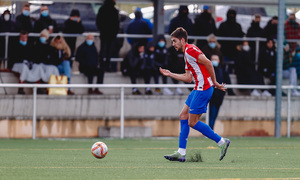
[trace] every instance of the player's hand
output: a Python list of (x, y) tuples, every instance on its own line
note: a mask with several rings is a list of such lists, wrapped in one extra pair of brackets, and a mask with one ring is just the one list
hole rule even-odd
[(170, 76), (171, 74), (172, 73), (168, 70), (166, 69), (162, 69), (161, 66), (159, 69), (161, 73), (165, 76)]
[(216, 83), (214, 83), (215, 88), (219, 89), (220, 90), (224, 91), (228, 88), (225, 87), (226, 84), (222, 83), (223, 84), (219, 84), (217, 81)]

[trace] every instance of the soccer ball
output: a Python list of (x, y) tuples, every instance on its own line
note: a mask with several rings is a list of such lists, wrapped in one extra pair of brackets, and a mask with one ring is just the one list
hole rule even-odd
[(107, 155), (108, 149), (106, 144), (100, 141), (95, 143), (94, 143), (91, 149), (91, 151), (94, 157), (101, 159), (105, 157)]

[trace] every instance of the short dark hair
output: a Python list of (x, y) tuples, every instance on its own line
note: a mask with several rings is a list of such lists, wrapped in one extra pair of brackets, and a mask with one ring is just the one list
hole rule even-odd
[(183, 38), (185, 41), (186, 42), (187, 42), (187, 38), (188, 34), (186, 30), (184, 28), (180, 27), (179, 27), (171, 33), (171, 37), (174, 37), (179, 39), (179, 40)]

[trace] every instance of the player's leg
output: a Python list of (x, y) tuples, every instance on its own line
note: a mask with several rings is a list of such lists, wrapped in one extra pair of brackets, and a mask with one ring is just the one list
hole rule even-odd
[(179, 147), (178, 151), (176, 151), (172, 154), (163, 156), (167, 159), (173, 161), (177, 161), (184, 162), (185, 160), (186, 151), (187, 141), (190, 129), (188, 122), (189, 113), (189, 108), (185, 103), (184, 106), (180, 114), (180, 123), (181, 129), (179, 137)]
[(219, 145), (221, 153), (219, 160), (222, 160), (225, 155), (226, 155), (227, 149), (230, 143), (229, 139), (226, 139), (221, 137), (211, 129), (208, 125), (204, 123), (199, 120), (202, 114), (207, 112), (207, 106), (213, 92), (213, 87), (212, 87), (207, 90), (203, 91), (197, 91), (194, 96), (190, 104), (189, 115), (189, 125), (194, 129), (200, 132), (205, 136), (213, 140)]

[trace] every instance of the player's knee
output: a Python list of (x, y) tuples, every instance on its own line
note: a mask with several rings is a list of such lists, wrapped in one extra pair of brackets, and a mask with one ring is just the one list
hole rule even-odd
[(181, 120), (187, 120), (189, 116), (188, 114), (184, 113), (180, 113), (179, 117), (180, 117)]

